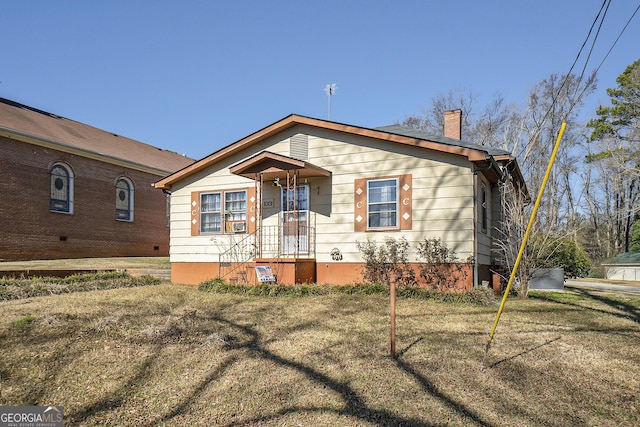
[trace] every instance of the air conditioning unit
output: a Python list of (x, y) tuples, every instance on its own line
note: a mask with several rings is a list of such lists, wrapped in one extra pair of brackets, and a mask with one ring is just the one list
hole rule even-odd
[(236, 233), (242, 233), (246, 231), (246, 222), (244, 221), (240, 222), (234, 222), (233, 225), (233, 232)]

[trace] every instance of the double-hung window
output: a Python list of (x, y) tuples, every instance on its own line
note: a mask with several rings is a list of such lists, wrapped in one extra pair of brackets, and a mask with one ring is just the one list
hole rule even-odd
[(383, 179), (367, 181), (367, 229), (393, 229), (398, 228), (398, 178), (391, 178), (389, 179)]
[(205, 193), (200, 193), (200, 233), (234, 233), (246, 231), (247, 211), (247, 190), (241, 190), (239, 191), (232, 191)]
[(246, 232), (247, 208), (247, 192), (243, 190), (240, 191), (228, 191), (224, 193), (225, 203), (224, 209), (225, 231), (230, 233), (237, 232)]
[(220, 233), (222, 230), (222, 214), (221, 193), (202, 193), (200, 196), (200, 231), (204, 233)]

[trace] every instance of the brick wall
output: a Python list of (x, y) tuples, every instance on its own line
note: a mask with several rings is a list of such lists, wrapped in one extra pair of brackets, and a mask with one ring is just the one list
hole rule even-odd
[[(21, 142), (11, 139), (0, 137), (0, 170), (2, 174), (0, 181), (0, 260), (15, 260), (131, 256), (167, 256), (169, 252), (169, 229), (166, 222), (166, 197), (163, 192), (150, 186), (161, 177), (110, 164)], [(70, 166), (74, 175), (74, 205), (72, 214), (49, 212), (49, 169), (55, 162), (62, 162)], [(115, 216), (115, 187), (117, 179), (123, 176), (129, 178), (134, 184), (134, 222), (116, 221)]]

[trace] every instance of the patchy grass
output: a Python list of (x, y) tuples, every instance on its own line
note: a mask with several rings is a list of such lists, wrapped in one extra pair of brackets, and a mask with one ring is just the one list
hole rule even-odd
[(17, 270), (66, 270), (70, 269), (81, 270), (104, 270), (117, 269), (140, 268), (170, 269), (169, 257), (117, 257), (113, 258), (92, 258), (70, 259), (18, 261), (0, 262), (0, 277), (2, 271)]
[(0, 301), (27, 298), (46, 295), (109, 289), (133, 287), (151, 285), (156, 285), (160, 283), (160, 279), (149, 276), (133, 277), (125, 272), (105, 272), (107, 273), (79, 274), (62, 278), (52, 277), (43, 277), (21, 278), (17, 279), (9, 278), (0, 278)]
[(640, 300), (583, 291), (574, 298), (509, 299), (483, 371), (481, 365), (487, 337), (496, 313), (496, 306), (457, 304), (418, 298), (399, 299), (397, 310), (398, 360), (389, 357), (388, 296), (336, 293), (301, 298), (240, 295), (203, 292), (192, 286), (163, 285), (66, 294), (0, 302), (0, 405), (64, 405), (66, 425), (173, 425), (264, 426), (304, 425), (325, 426), (451, 425), (466, 426), (558, 426), (571, 425), (628, 426), (640, 424)]
[(35, 316), (28, 315), (14, 321), (12, 324), (15, 328), (19, 330), (23, 330), (27, 328), (36, 320)]

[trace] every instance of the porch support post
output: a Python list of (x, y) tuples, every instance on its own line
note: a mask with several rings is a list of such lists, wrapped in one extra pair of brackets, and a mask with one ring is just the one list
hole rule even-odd
[(255, 243), (256, 247), (255, 254), (255, 258), (262, 258), (262, 214), (263, 192), (263, 187), (264, 177), (262, 173), (258, 173), (260, 174), (256, 174), (256, 179), (254, 180), (256, 188), (255, 194), (257, 198), (256, 203), (256, 230)]

